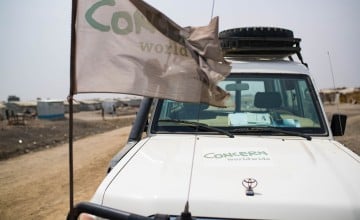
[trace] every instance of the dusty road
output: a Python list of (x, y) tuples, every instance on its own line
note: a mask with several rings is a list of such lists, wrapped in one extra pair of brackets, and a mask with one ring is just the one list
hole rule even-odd
[[(68, 145), (65, 144), (58, 147), (21, 156), (0, 162), (0, 219), (4, 220), (11, 219), (66, 219), (67, 212), (69, 208), (69, 201), (68, 197), (69, 193), (68, 162)], [(108, 132), (79, 140), (74, 143), (74, 154), (75, 202), (89, 200), (106, 173), (107, 165), (112, 156), (123, 146), (127, 140), (130, 127), (125, 127)]]

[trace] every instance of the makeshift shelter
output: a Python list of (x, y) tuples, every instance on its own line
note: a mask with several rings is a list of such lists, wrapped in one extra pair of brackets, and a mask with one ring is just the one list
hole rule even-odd
[(4, 103), (0, 102), (0, 120), (2, 120), (6, 119), (6, 112), (5, 114), (6, 107)]
[(83, 111), (93, 111), (100, 110), (101, 108), (101, 102), (98, 100), (81, 100), (80, 102), (79, 100), (80, 106), (80, 110)]
[(65, 117), (65, 113), (64, 115), (65, 110), (64, 106), (64, 102), (60, 100), (40, 100), (37, 102), (37, 106), (38, 118), (43, 119), (60, 119)]
[(333, 89), (324, 89), (320, 91), (320, 95), (321, 99), (324, 104), (331, 104), (348, 103), (355, 104), (360, 102), (360, 89), (358, 88), (337, 88)]
[(110, 100), (104, 100), (102, 103), (102, 108), (104, 112), (104, 113), (111, 114), (115, 114), (116, 112), (117, 104), (118, 103), (114, 100), (108, 99)]
[(128, 105), (126, 106), (133, 107), (139, 107), (142, 100), (142, 98), (138, 98), (134, 99), (129, 99), (125, 101), (125, 100), (122, 101)]
[(37, 105), (36, 101), (29, 101), (25, 102), (21, 101), (10, 101), (12, 102), (7, 102), (6, 105), (7, 109), (11, 112), (14, 112), (15, 114), (20, 113), (24, 113), (33, 114), (35, 115), (37, 111)]
[[(80, 112), (80, 102), (75, 100), (73, 102), (73, 112), (75, 113)], [(66, 100), (64, 101), (65, 113), (68, 113), (69, 111), (69, 102)]]
[(360, 103), (360, 88), (345, 88), (341, 90), (339, 90), (340, 96), (340, 102), (342, 103), (346, 103), (355, 104)]

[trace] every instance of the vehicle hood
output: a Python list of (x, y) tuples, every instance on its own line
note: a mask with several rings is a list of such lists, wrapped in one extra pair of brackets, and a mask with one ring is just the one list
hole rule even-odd
[[(115, 167), (109, 177), (102, 203), (107, 206), (115, 207), (119, 209), (147, 216), (155, 214), (163, 214), (178, 215), (183, 211), (188, 197), (190, 211), (193, 216), (224, 218), (272, 219), (360, 219), (360, 192), (357, 187), (360, 182), (360, 168), (359, 157), (353, 154), (337, 142), (329, 140), (314, 139), (310, 141), (300, 138), (284, 139), (279, 137), (245, 136), (238, 136), (231, 138), (219, 135), (158, 135), (141, 142), (135, 152), (130, 152), (129, 159)], [(251, 178), (257, 180), (257, 185), (254, 189), (255, 196), (246, 196), (246, 189), (243, 185), (243, 179)]]

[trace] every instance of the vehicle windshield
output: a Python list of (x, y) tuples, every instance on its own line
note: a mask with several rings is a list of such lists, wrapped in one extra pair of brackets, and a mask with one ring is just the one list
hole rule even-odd
[[(300, 132), (304, 134), (319, 135), (326, 135), (327, 133), (324, 124), (324, 120), (321, 116), (319, 102), (308, 76), (300, 74), (245, 74), (232, 74), (225, 80), (220, 82), (218, 85), (229, 93), (230, 97), (226, 103), (226, 108), (220, 108), (203, 104), (179, 102), (170, 100), (160, 100), (155, 113), (151, 132), (156, 133), (179, 132), (195, 132), (199, 131), (185, 122), (194, 122), (211, 127), (214, 127), (238, 134), (247, 133), (252, 129), (246, 129), (246, 132), (241, 128), (278, 128), (285, 131), (291, 131)], [(264, 131), (264, 129), (253, 129), (254, 133)]]

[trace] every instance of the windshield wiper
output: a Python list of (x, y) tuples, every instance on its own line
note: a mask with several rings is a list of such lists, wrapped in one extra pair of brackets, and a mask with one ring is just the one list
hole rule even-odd
[(218, 128), (209, 126), (206, 124), (197, 122), (189, 121), (180, 120), (168, 119), (162, 119), (164, 120), (159, 120), (159, 122), (172, 122), (182, 124), (189, 125), (193, 127), (197, 127), (208, 131), (214, 131), (219, 133), (224, 134), (231, 138), (234, 138), (234, 135), (231, 133), (225, 130)]
[(233, 132), (241, 132), (248, 133), (267, 132), (274, 132), (279, 133), (296, 136), (302, 137), (310, 141), (312, 138), (311, 136), (300, 132), (284, 130), (282, 129), (271, 127), (244, 127), (240, 128), (237, 128), (230, 131)]

